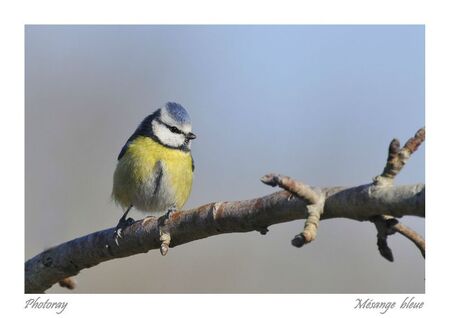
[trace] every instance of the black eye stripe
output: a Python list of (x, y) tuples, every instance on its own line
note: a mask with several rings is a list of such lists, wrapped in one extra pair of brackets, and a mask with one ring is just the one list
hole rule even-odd
[(162, 124), (172, 132), (174, 133), (186, 135), (185, 133), (180, 130), (176, 127), (175, 126), (171, 126), (165, 123), (160, 120), (157, 121), (160, 122)]

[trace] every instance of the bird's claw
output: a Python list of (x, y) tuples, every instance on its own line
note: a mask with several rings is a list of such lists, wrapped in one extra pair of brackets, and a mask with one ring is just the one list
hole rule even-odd
[(119, 245), (118, 239), (121, 238), (122, 238), (121, 233), (121, 229), (116, 229), (114, 232), (113, 237), (115, 242), (118, 247)]
[(116, 245), (119, 246), (119, 242), (118, 241), (119, 237), (121, 240), (123, 237), (123, 230), (135, 222), (135, 220), (131, 218), (125, 219), (121, 218), (119, 221), (119, 222), (116, 227), (113, 235)]

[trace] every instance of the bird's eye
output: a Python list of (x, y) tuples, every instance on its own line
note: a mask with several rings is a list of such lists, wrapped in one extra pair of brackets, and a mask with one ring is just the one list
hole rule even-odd
[(174, 133), (179, 133), (179, 131), (176, 127), (172, 126), (171, 127), (170, 125), (169, 130)]

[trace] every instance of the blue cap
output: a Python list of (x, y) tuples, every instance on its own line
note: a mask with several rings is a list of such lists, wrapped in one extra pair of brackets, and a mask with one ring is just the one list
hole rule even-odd
[(174, 102), (168, 102), (165, 106), (166, 109), (168, 114), (177, 122), (181, 124), (190, 124), (191, 120), (189, 115), (187, 111), (179, 104)]

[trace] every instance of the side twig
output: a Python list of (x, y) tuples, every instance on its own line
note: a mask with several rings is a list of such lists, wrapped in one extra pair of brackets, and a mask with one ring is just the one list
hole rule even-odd
[(75, 280), (71, 277), (66, 277), (58, 282), (61, 287), (66, 288), (70, 290), (71, 290), (75, 289), (76, 285), (77, 285)]
[(324, 202), (324, 197), (316, 193), (313, 189), (308, 186), (289, 177), (272, 174), (268, 174), (261, 178), (261, 181), (266, 184), (272, 186), (278, 186), (288, 191), (302, 200), (307, 204), (308, 215), (305, 223), (303, 232), (302, 232), (294, 237), (291, 242), (294, 247), (301, 247), (305, 244), (309, 243), (316, 238), (319, 223), (322, 212), (323, 214)]
[(393, 183), (395, 177), (402, 169), (410, 157), (418, 148), (425, 139), (425, 128), (421, 128), (416, 132), (415, 136), (411, 138), (405, 143), (404, 147), (400, 149), (400, 143), (397, 139), (393, 139), (389, 145), (389, 149), (387, 162), (382, 174), (374, 178), (374, 185), (378, 186), (389, 185)]
[(387, 242), (387, 236), (395, 233), (394, 227), (399, 221), (394, 218), (389, 216), (383, 215), (378, 216), (374, 216), (369, 220), (374, 223), (376, 227), (377, 231), (377, 243), (378, 249), (381, 255), (382, 256), (389, 261), (392, 262), (394, 261), (393, 253)]
[(394, 224), (394, 229), (399, 233), (401, 234), (413, 242), (419, 249), (423, 257), (425, 258), (425, 240), (418, 233), (406, 226), (400, 223), (399, 223), (395, 225)]

